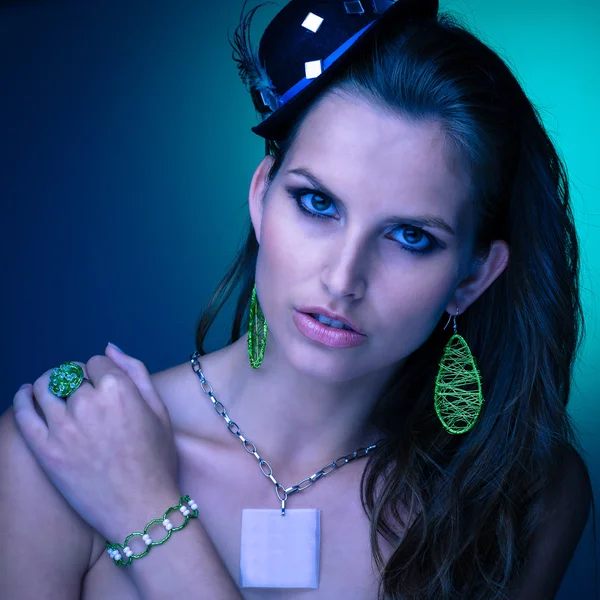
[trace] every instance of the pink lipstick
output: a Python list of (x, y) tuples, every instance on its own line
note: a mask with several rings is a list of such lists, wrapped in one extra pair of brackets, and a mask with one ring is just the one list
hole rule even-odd
[(366, 336), (355, 331), (328, 326), (321, 323), (309, 314), (293, 310), (293, 317), (294, 322), (299, 331), (308, 338), (333, 348), (346, 348), (358, 346), (366, 340)]

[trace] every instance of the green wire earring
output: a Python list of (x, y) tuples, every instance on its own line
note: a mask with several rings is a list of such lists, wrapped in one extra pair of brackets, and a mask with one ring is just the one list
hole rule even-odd
[(267, 338), (268, 327), (257, 297), (256, 285), (254, 285), (250, 305), (248, 336), (248, 354), (251, 366), (255, 369), (261, 365), (264, 355)]
[(480, 413), (483, 401), (480, 375), (469, 347), (463, 337), (457, 333), (456, 322), (456, 315), (451, 315), (444, 328), (445, 330), (451, 318), (454, 318), (454, 333), (446, 345), (435, 382), (434, 406), (439, 419), (444, 427), (449, 433), (456, 434), (466, 433), (474, 426)]

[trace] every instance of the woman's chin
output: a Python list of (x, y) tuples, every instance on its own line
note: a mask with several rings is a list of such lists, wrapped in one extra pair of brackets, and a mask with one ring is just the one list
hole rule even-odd
[(357, 374), (357, 358), (339, 350), (333, 352), (331, 348), (305, 347), (298, 347), (299, 345), (292, 349), (289, 356), (292, 367), (297, 371), (302, 373), (308, 377), (327, 383), (334, 383), (346, 381), (355, 378)]

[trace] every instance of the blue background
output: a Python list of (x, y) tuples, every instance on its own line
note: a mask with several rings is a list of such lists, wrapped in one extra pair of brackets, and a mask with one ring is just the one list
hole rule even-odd
[[(120, 0), (64, 1), (0, 2), (0, 246), (3, 283), (1, 413), (9, 406), (17, 388), (66, 360), (86, 361), (111, 341), (144, 362), (152, 373), (186, 361), (194, 348), (194, 332), (199, 313), (232, 258), (247, 217), (247, 194), (252, 173), (264, 154), (264, 142), (249, 130), (256, 121), (251, 101), (239, 79), (226, 34), (237, 26), (242, 0), (172, 0), (168, 2)], [(600, 223), (600, 174), (596, 144), (600, 133), (596, 109), (600, 102), (600, 3), (590, 0), (565, 2), (533, 0), (449, 0), (440, 7), (458, 13), (469, 27), (499, 52), (515, 70), (568, 163), (583, 255), (582, 287), (589, 330), (577, 365), (570, 412), (581, 439), (596, 490), (600, 481), (599, 388), (598, 293), (600, 250), (594, 243)], [(557, 598), (594, 598), (591, 518)], [(208, 340), (209, 351), (222, 346), (228, 338), (227, 315), (220, 317)], [(259, 9), (254, 26), (255, 41), (282, 4)]]

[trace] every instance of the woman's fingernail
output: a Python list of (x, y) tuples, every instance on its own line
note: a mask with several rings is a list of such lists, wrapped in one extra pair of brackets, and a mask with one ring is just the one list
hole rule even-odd
[(25, 386), (26, 388), (28, 384), (24, 384), (19, 387), (19, 391), (25, 388)]
[(120, 352), (124, 354), (125, 354), (119, 347), (114, 344), (110, 342), (108, 342), (108, 346), (109, 345), (115, 348)]

